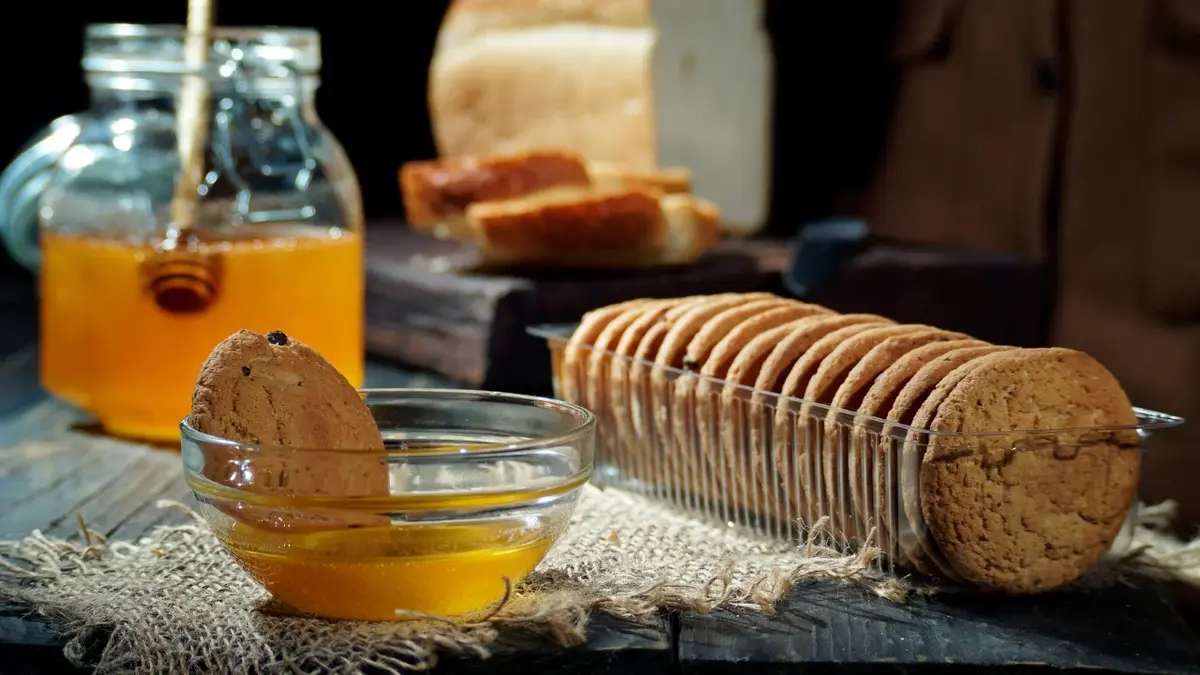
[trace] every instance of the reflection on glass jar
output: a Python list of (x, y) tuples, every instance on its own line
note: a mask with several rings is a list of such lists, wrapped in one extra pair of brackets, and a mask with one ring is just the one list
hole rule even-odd
[[(104, 25), (88, 27), (83, 64), (92, 94), (91, 110), (73, 118), (77, 134), (64, 140), (61, 122), (26, 152), (44, 156), (19, 158), (0, 180), (0, 208), (7, 242), (19, 260), (40, 261), (42, 316), (42, 377), (45, 388), (94, 414), (114, 434), (159, 440), (177, 439), (179, 420), (187, 413), (198, 367), (215, 344), (237, 329), (282, 330), (321, 351), (357, 387), (363, 383), (363, 282), (361, 201), (355, 175), (336, 139), (321, 125), (313, 105), (320, 59), (317, 33), (309, 30), (218, 28), (204, 76), (209, 85), (207, 151), (190, 223), (175, 222), (170, 206), (180, 168), (175, 111), (183, 78), (190, 77), (182, 58), (182, 27)], [(30, 211), (21, 201), (36, 198), (41, 254), (29, 250), (31, 238), (18, 214)]]

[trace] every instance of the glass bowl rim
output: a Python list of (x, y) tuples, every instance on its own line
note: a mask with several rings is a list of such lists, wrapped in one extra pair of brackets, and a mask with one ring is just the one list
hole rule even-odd
[[(549, 397), (470, 389), (422, 388), (363, 388), (356, 391), (365, 397), (382, 396), (416, 399), (426, 398), (456, 401), (499, 402), (520, 403), (545, 409), (550, 408), (560, 415), (571, 416), (579, 421), (565, 432), (508, 443), (483, 444), (483, 447), (472, 449), (469, 454), (477, 459), (484, 455), (505, 456), (542, 448), (575, 444), (594, 432), (596, 421), (592, 412), (580, 406)], [(279, 446), (245, 443), (200, 431), (190, 425), (190, 412), (179, 424), (183, 441), (247, 451), (275, 451), (292, 453), (317, 452), (328, 454), (356, 454), (366, 452), (360, 449), (337, 449)], [(462, 455), (458, 449), (436, 452), (388, 448), (381, 452), (389, 457), (435, 457), (439, 455)]]

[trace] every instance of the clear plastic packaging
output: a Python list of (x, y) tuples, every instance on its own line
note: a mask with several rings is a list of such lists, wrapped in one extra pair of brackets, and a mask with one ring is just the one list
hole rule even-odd
[[(824, 544), (849, 550), (871, 540), (882, 550), (874, 565), (877, 571), (891, 573), (898, 567), (953, 579), (932, 541), (921, 507), (921, 460), (931, 442), (1005, 463), (1021, 452), (1051, 453), (1055, 459), (1078, 461), (1083, 479), (1078, 482), (1080, 494), (1105, 489), (1112, 467), (1093, 447), (1112, 447), (1120, 436), (1132, 440), (1133, 452), (1144, 452), (1144, 439), (1154, 430), (1181, 425), (1180, 417), (1136, 408), (1137, 426), (973, 434), (938, 434), (881, 419), (610, 353), (591, 350), (567, 372), (564, 356), (574, 326), (539, 326), (528, 332), (547, 341), (551, 354), (556, 397), (589, 408), (596, 416), (598, 428), (595, 481), (660, 499), (704, 519), (743, 528), (770, 538), (801, 541), (813, 534)], [(1135, 502), (1113, 542), (1113, 551), (1128, 548), (1136, 509)], [(592, 377), (598, 366), (609, 377)]]

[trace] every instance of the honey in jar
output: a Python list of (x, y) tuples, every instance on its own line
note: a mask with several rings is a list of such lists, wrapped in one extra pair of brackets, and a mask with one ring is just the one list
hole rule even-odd
[(199, 366), (217, 342), (242, 327), (261, 333), (276, 329), (300, 338), (322, 354), (356, 386), (363, 385), (363, 272), (361, 235), (345, 229), (273, 224), (269, 229), (237, 228), (236, 234), (182, 242), (177, 249), (103, 235), (42, 232), (41, 303), (42, 382), (47, 389), (93, 414), (108, 431), (120, 436), (166, 441), (178, 439), (178, 423), (188, 412)]

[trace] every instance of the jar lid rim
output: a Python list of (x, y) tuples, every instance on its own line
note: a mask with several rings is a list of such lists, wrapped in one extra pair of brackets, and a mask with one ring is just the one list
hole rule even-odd
[[(185, 30), (185, 26), (177, 24), (94, 23), (85, 26), (85, 37), (92, 38), (115, 37), (183, 37)], [(215, 26), (212, 35), (217, 39), (262, 39), (266, 37), (276, 37), (296, 39), (314, 39), (319, 37), (318, 31), (312, 28), (268, 25), (264, 26)]]
[[(181, 25), (112, 23), (86, 25), (82, 65), (88, 73), (144, 73), (181, 74), (197, 70), (184, 62), (185, 27)], [(198, 72), (206, 72), (233, 57), (248, 66), (264, 66), (270, 68), (277, 64), (285, 64), (297, 73), (314, 75), (321, 69), (320, 32), (311, 28), (264, 26), (253, 27), (217, 26), (213, 31), (209, 63)]]

